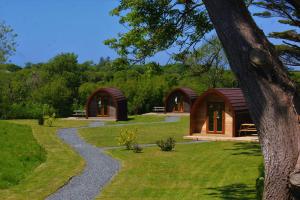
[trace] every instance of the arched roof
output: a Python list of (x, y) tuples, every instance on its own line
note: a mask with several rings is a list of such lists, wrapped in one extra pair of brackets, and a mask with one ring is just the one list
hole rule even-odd
[(196, 106), (204, 100), (206, 96), (208, 96), (212, 94), (215, 94), (222, 97), (223, 98), (225, 102), (227, 102), (232, 109), (237, 112), (241, 111), (248, 110), (248, 107), (245, 99), (241, 89), (239, 88), (212, 88), (203, 93), (197, 100), (195, 104), (195, 106)]
[(178, 87), (180, 88), (176, 88), (171, 91), (167, 96), (165, 100), (167, 102), (170, 96), (175, 92), (179, 92), (183, 93), (189, 100), (191, 104), (192, 103), (196, 100), (198, 96), (196, 92), (189, 88), (185, 87)]
[(116, 104), (117, 103), (120, 101), (122, 101), (126, 100), (126, 97), (124, 95), (119, 89), (110, 87), (108, 88), (100, 88), (93, 92), (88, 99), (88, 104), (89, 102), (96, 94), (101, 93), (106, 93), (112, 97)]
[(88, 98), (86, 105), (86, 114), (88, 118), (90, 115), (89, 111), (90, 105), (95, 96), (100, 93), (105, 93), (110, 96), (111, 96), (114, 104), (116, 106), (117, 120), (127, 120), (127, 100), (123, 93), (119, 89), (110, 87), (106, 88), (100, 88), (94, 91)]

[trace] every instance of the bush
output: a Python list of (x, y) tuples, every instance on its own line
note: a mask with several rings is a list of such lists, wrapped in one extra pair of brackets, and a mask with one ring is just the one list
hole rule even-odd
[(41, 115), (38, 119), (38, 124), (40, 125), (44, 125), (44, 117), (42, 116)]
[(133, 151), (136, 153), (141, 153), (143, 150), (142, 146), (138, 145), (139, 144), (134, 144), (133, 147)]
[(174, 149), (175, 145), (175, 141), (172, 137), (168, 137), (170, 138), (166, 138), (168, 139), (164, 141), (165, 140), (161, 140), (156, 142), (157, 146), (159, 146), (160, 147), (162, 151), (172, 151)]
[(257, 200), (261, 200), (263, 199), (264, 183), (264, 176), (265, 178), (264, 169), (264, 165), (261, 165), (259, 168), (259, 176), (256, 180), (256, 196)]
[(121, 130), (120, 135), (117, 137), (118, 143), (121, 147), (122, 146), (124, 145), (125, 146), (127, 150), (129, 150), (133, 149), (133, 145), (136, 143), (136, 139), (137, 129), (133, 130), (129, 130), (125, 129), (126, 130)]
[(7, 118), (12, 119), (37, 119), (42, 115), (43, 111), (42, 105), (41, 104), (37, 104), (29, 103), (27, 104), (12, 104), (9, 109), (9, 111), (7, 115)]
[(55, 113), (51, 114), (53, 115), (45, 116), (47, 126), (52, 127), (54, 122), (55, 122), (56, 118), (56, 117)]

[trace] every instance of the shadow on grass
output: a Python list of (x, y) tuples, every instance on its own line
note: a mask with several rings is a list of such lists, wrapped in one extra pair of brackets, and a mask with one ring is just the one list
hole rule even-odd
[(258, 143), (242, 142), (238, 143), (235, 143), (232, 148), (228, 149), (223, 149), (226, 150), (232, 151), (231, 155), (241, 155), (258, 156), (262, 156), (262, 154), (260, 146)]
[(135, 119), (135, 117), (131, 116), (130, 115), (127, 119), (127, 121), (131, 121)]
[(212, 191), (206, 195), (211, 196), (218, 199), (227, 200), (253, 200), (255, 199), (255, 195), (256, 193), (254, 188), (251, 188), (245, 184), (233, 184), (225, 186), (222, 187), (208, 188), (207, 189)]

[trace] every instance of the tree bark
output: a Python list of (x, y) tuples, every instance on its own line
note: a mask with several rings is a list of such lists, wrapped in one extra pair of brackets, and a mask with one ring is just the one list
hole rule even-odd
[[(258, 129), (265, 165), (265, 179), (264, 200), (283, 200), (298, 199), (291, 190), (289, 177), (291, 173), (296, 174), (300, 171), (300, 158), (297, 165), (299, 153), (300, 139), (299, 135), (300, 131), (297, 118), (296, 106), (294, 101), (297, 95), (297, 91), (295, 85), (288, 76), (286, 71), (275, 50), (262, 31), (258, 28), (242, 0), (203, 0), (209, 15), (227, 55), (230, 65), (238, 80), (247, 102), (251, 116)], [(296, 188), (295, 192), (299, 192)]]

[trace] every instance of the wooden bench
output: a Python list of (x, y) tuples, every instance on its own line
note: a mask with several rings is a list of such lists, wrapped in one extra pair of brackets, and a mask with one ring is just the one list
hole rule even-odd
[(153, 107), (153, 112), (164, 112), (165, 111), (165, 107)]
[(85, 117), (86, 115), (86, 114), (85, 110), (75, 110), (74, 109), (73, 114), (72, 116), (77, 117)]
[(245, 123), (246, 124), (241, 124), (239, 131), (239, 135), (240, 137), (242, 133), (249, 132), (254, 133), (252, 132), (257, 132), (257, 130), (255, 126), (255, 124)]

